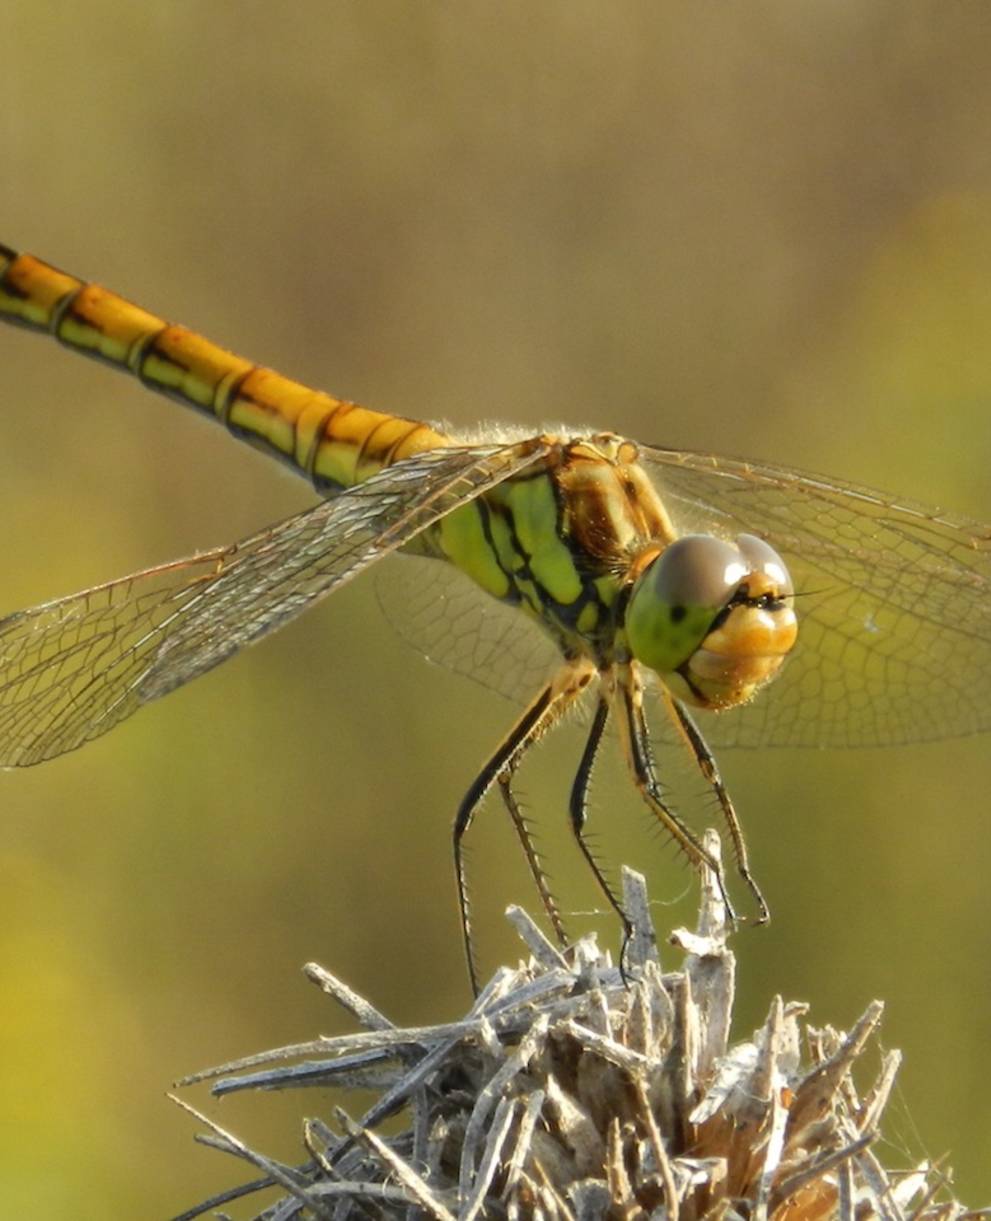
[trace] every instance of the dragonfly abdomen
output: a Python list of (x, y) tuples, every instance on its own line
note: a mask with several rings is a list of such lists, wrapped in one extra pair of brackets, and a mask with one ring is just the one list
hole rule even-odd
[(53, 335), (64, 345), (135, 375), (143, 384), (218, 420), (239, 438), (293, 466), (311, 480), (318, 491), (329, 492), (361, 482), (385, 466), (416, 453), (451, 444), (447, 437), (421, 422), (365, 408), (311, 388), (236, 355), (183, 326), (171, 324), (98, 285), (79, 280), (31, 256), (0, 247), (0, 319)]

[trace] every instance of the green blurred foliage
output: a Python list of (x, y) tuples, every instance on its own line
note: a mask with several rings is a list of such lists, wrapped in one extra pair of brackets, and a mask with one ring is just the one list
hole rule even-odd
[[(7, 0), (0, 15), (0, 236), (293, 376), (376, 406), (467, 425), (486, 419), (593, 424), (659, 443), (751, 455), (871, 483), (988, 519), (991, 448), (991, 10), (979, 3), (853, 2), (444, 4), (169, 0), (152, 8), (116, 0)], [(285, 632), (75, 756), (2, 780), (0, 1213), (51, 1217), (161, 1216), (233, 1181), (236, 1170), (192, 1146), (190, 1123), (162, 1099), (170, 1080), (205, 1064), (342, 1028), (297, 967), (316, 957), (400, 1021), (447, 1020), (467, 1001), (449, 863), (449, 820), (464, 786), (513, 713), (498, 697), (421, 662), (379, 618), (372, 580), (362, 580)], [(875, 995), (889, 1002), (884, 1037), (908, 1057), (884, 1157), (907, 1161), (952, 1150), (960, 1195), (976, 1206), (991, 1197), (989, 1030), (988, 743), (975, 740), (865, 754), (741, 753), (723, 758), (775, 918), (768, 931), (741, 933), (740, 1034), (765, 1011), (773, 992), (809, 1000), (820, 1023), (849, 1024)], [(26, 334), (0, 332), (0, 506), (6, 527), (2, 606), (12, 609), (243, 534), (310, 502), (306, 486), (134, 384)], [(625, 781), (607, 761), (595, 797), (604, 851), (648, 870), (655, 895), (685, 895), (659, 922), (689, 917), (695, 888), (665, 843), (650, 837)], [(568, 838), (563, 809), (577, 738), (565, 732), (528, 766), (523, 783), (565, 906), (585, 910), (597, 902)], [(532, 901), (511, 835), (493, 804), (473, 844), (481, 953), (488, 967), (517, 950), (498, 913), (509, 900)], [(231, 1099), (218, 1118), (275, 1154), (293, 1158), (299, 1117), (325, 1098)], [(699, 823), (712, 813), (687, 779), (683, 808)], [(590, 921), (615, 940), (614, 921)]]

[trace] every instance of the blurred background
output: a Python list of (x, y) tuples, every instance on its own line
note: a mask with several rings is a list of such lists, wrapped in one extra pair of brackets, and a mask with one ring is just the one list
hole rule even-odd
[[(656, 443), (751, 456), (858, 480), (991, 521), (991, 8), (910, 0), (718, 3), (266, 3), (7, 0), (0, 17), (0, 239), (103, 284), (258, 361), (343, 396), (416, 417), (590, 424)], [(162, 1096), (177, 1075), (249, 1052), (344, 1029), (343, 1020), (298, 972), (317, 958), (400, 1023), (450, 1020), (468, 1003), (448, 852), (450, 820), (461, 794), (514, 712), (499, 696), (422, 661), (381, 618), (370, 573), (279, 635), (73, 756), (0, 779), (0, 1213), (44, 1217), (164, 1216), (238, 1180), (241, 1169), (192, 1144), (194, 1125)], [(989, 890), (991, 763), (987, 738), (875, 752), (733, 752), (721, 756), (775, 920), (766, 931), (742, 931), (737, 1036), (746, 1036), (776, 993), (810, 1002), (815, 1021), (848, 1027), (874, 996), (887, 1001), (883, 1040), (907, 1055), (881, 1155), (891, 1165), (949, 1153), (960, 1196), (974, 1206), (991, 1202)], [(23, 332), (0, 332), (0, 495), (3, 610), (12, 610), (251, 532), (313, 501), (306, 484), (137, 384)], [(694, 881), (647, 822), (619, 769), (606, 763), (594, 795), (603, 852), (647, 871), (663, 929), (692, 917)], [(598, 902), (568, 837), (564, 806), (579, 739), (566, 732), (534, 757), (521, 781), (565, 909), (586, 912)], [(510, 900), (534, 904), (506, 821), (493, 802), (478, 823), (472, 855), (483, 971), (520, 952), (500, 913)], [(330, 1099), (312, 1093), (200, 1102), (221, 1122), (274, 1155), (297, 1159), (300, 1116), (329, 1112)], [(711, 813), (690, 781), (681, 808), (700, 825)], [(575, 918), (615, 945), (615, 920)]]

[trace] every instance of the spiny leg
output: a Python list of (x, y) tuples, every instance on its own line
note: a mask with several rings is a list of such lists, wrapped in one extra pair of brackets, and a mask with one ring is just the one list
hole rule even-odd
[(650, 810), (694, 865), (709, 867), (716, 879), (730, 924), (736, 923), (737, 919), (726, 888), (722, 865), (704, 847), (693, 831), (663, 800), (655, 770), (646, 720), (643, 709), (642, 687), (639, 678), (627, 666), (618, 676), (615, 689), (618, 702), (622, 744), (637, 788)]
[[(470, 982), (474, 993), (478, 994), (479, 986), (471, 936), (470, 905), (464, 861), (463, 841), (479, 806), (493, 784), (505, 777), (508, 785), (523, 756), (571, 705), (587, 684), (592, 672), (565, 667), (538, 695), (526, 709), (483, 767), (463, 799), (456, 815), (453, 833), (453, 848), (460, 916)], [(557, 911), (552, 899), (548, 914), (553, 923), (552, 911)], [(543, 900), (547, 885), (537, 883)], [(537, 873), (544, 877), (537, 861)]]
[(702, 775), (713, 791), (719, 803), (734, 851), (738, 872), (753, 896), (758, 908), (757, 924), (767, 923), (770, 918), (769, 908), (756, 880), (751, 873), (745, 840), (737, 814), (723, 782), (715, 760), (702, 734), (686, 709), (665, 690), (663, 696), (666, 707), (682, 734)]
[(595, 760), (607, 723), (610, 709), (607, 698), (602, 694), (598, 702), (570, 795), (569, 808), (572, 829), (578, 845), (600, 889), (621, 920), (624, 930), (624, 947), (633, 932), (632, 925), (613, 888), (604, 873), (584, 835), (588, 811), (588, 792)]
[(568, 938), (556, 899), (550, 889), (549, 882), (525, 816), (512, 789), (512, 782), (519, 758), (497, 777), (501, 795), (509, 814), (523, 850), (531, 876), (558, 942), (562, 947), (567, 944)]

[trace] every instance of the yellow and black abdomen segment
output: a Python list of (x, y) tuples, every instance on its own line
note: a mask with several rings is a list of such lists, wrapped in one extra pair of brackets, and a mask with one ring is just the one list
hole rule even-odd
[(51, 334), (64, 345), (129, 372), (151, 388), (217, 419), (238, 437), (294, 466), (308, 477), (321, 492), (350, 486), (406, 456), (452, 443), (425, 423), (371, 410), (315, 390), (237, 356), (184, 327), (171, 324), (95, 284), (86, 283), (36, 259), (0, 246), (0, 320)]

